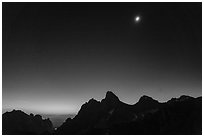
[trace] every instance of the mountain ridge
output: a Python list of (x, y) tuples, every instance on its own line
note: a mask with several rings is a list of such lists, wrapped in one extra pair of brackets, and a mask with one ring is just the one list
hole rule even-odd
[[(161, 103), (153, 98), (146, 95), (142, 96), (136, 104), (131, 105), (121, 102), (117, 96), (113, 92), (109, 91), (105, 94), (105, 98), (100, 101), (93, 99), (90, 100), (84, 104), (82, 106), (77, 115), (72, 119), (70, 119), (62, 124), (56, 131), (55, 134), (193, 134), (200, 134), (202, 125), (200, 126), (199, 120), (195, 121), (199, 124), (198, 130), (192, 131), (192, 133), (188, 133), (187, 131), (165, 131), (174, 127), (168, 126), (164, 130), (161, 125), (157, 125), (151, 124), (152, 128), (157, 127), (162, 129), (156, 130), (150, 130), (146, 129), (148, 125), (144, 120), (150, 121), (158, 117), (161, 119), (163, 116), (168, 117), (164, 114), (167, 110), (170, 113), (175, 113), (175, 119), (176, 119), (185, 112), (192, 113), (187, 109), (196, 107), (195, 112), (197, 116), (201, 113), (202, 107), (200, 107), (201, 102), (198, 100), (202, 101), (202, 97), (196, 98), (184, 95), (181, 96), (175, 100), (165, 102)], [(132, 124), (137, 124), (141, 123), (145, 124), (144, 129), (141, 130), (148, 130), (145, 132), (139, 132), (141, 131), (134, 132), (134, 127), (129, 126)], [(180, 121), (186, 120), (181, 117)], [(122, 126), (123, 128), (121, 129), (117, 126)], [(150, 115), (152, 118), (148, 119)], [(176, 112), (172, 112), (172, 108), (174, 111)], [(181, 109), (180, 107), (185, 107)], [(179, 108), (181, 110), (176, 110)], [(166, 118), (164, 121), (168, 119)], [(128, 130), (133, 129), (130, 131)]]
[[(139, 100), (134, 105), (127, 104), (123, 102), (111, 91), (107, 91), (105, 97), (100, 101), (95, 100), (97, 99), (92, 98), (83, 104), (75, 117), (71, 118), (67, 118), (55, 131), (52, 124), (49, 118), (43, 120), (41, 115), (27, 114), (20, 110), (14, 110), (10, 112), (4, 112), (2, 122), (3, 134), (44, 134), (67, 135), (71, 134), (75, 135), (92, 134), (98, 135), (102, 134), (119, 135), (128, 135), (126, 134), (134, 135), (138, 134), (147, 135), (153, 135), (157, 134), (160, 135), (193, 134), (202, 134), (202, 97), (192, 97), (187, 95), (183, 95), (177, 98), (173, 98), (165, 102), (160, 102), (156, 100), (149, 96), (145, 95), (141, 96)], [(19, 121), (15, 122), (16, 119), (20, 119), (20, 124)], [(37, 125), (31, 123), (36, 123), (38, 121), (37, 123), (42, 123)], [(27, 127), (25, 128), (19, 128), (17, 127)], [(39, 130), (40, 126), (43, 130)], [(17, 123), (19, 124), (13, 124), (13, 122)], [(47, 124), (41, 124), (43, 123), (49, 123)], [(12, 130), (16, 128), (17, 130)], [(41, 126), (46, 125), (48, 126)]]
[(47, 134), (51, 134), (55, 131), (54, 130), (52, 123), (49, 118), (45, 119), (42, 119), (42, 116), (38, 114), (35, 115), (31, 113), (29, 115), (24, 112), (20, 110), (14, 110), (10, 112), (5, 112), (2, 116), (2, 134), (5, 135), (19, 135), (23, 134), (24, 135), (28, 134), (31, 135)]

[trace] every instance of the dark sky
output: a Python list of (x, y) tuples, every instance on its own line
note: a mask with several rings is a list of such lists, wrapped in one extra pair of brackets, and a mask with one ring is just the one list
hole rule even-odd
[[(3, 13), (2, 30), (2, 45), (3, 62), (2, 66), (3, 98), (3, 110), (12, 109), (21, 109), (28, 112), (61, 114), (66, 113), (76, 113), (82, 104), (92, 98), (100, 100), (105, 96), (106, 91), (111, 90), (119, 97), (121, 101), (132, 104), (136, 103), (142, 95), (148, 95), (160, 101), (164, 101), (184, 94), (196, 97), (202, 95), (202, 3), (10, 3), (4, 2), (2, 8)], [(141, 21), (135, 22), (134, 20), (136, 16), (140, 16)]]

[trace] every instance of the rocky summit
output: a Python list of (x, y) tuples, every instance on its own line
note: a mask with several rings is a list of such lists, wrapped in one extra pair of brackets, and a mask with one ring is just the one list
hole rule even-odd
[(40, 115), (35, 115), (31, 114), (29, 115), (20, 110), (12, 110), (14, 111), (4, 113), (2, 117), (2, 129), (3, 135), (31, 135), (48, 134), (52, 134), (54, 130), (52, 123), (49, 119), (42, 119), (42, 116)]
[(182, 96), (179, 98), (175, 98), (165, 103), (161, 103), (154, 99), (145, 95), (140, 98), (138, 102), (133, 105), (129, 105), (120, 101), (118, 97), (112, 92), (108, 91), (106, 94), (105, 98), (100, 101), (93, 99), (90, 100), (83, 105), (78, 113), (73, 119), (69, 119), (65, 122), (56, 130), (55, 134), (78, 134), (76, 135), (85, 134), (93, 134), (98, 135), (103, 134), (118, 135), (140, 135), (176, 135), (197, 134), (201, 134), (202, 128), (202, 97), (195, 98), (188, 96)]
[(19, 110), (13, 110), (13, 111), (4, 113), (2, 117), (2, 130), (4, 135), (25, 135), (23, 134), (32, 135), (46, 134), (65, 135), (202, 135), (202, 97), (198, 97), (196, 98), (184, 95), (178, 98), (173, 98), (166, 102), (161, 103), (151, 97), (145, 95), (140, 98), (138, 102), (133, 105), (131, 105), (124, 103), (112, 92), (108, 91), (105, 96), (105, 98), (100, 101), (98, 101), (92, 98), (87, 102), (82, 105), (77, 115), (73, 118), (67, 118), (63, 124), (55, 130), (54, 129), (52, 123), (49, 119), (42, 119), (42, 116), (38, 115), (31, 114), (29, 115)]

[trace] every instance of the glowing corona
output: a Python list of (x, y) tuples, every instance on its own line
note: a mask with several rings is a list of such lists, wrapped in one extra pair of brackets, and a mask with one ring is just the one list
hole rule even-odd
[(138, 16), (136, 16), (135, 19), (136, 22), (139, 22), (140, 21), (140, 17)]

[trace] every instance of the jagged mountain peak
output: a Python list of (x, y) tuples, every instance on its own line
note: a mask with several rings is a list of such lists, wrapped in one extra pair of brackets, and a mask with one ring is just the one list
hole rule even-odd
[(96, 108), (97, 110), (98, 106), (99, 108), (100, 102), (96, 100), (93, 98), (91, 99), (87, 102), (82, 105), (80, 111), (79, 109), (78, 115), (84, 115), (82, 114), (87, 113), (95, 111)]
[(193, 97), (191, 97), (187, 95), (181, 95), (179, 98), (180, 101), (184, 101), (184, 100), (192, 98)]
[(105, 100), (119, 100), (119, 98), (111, 91), (107, 91), (106, 93)]
[(139, 101), (148, 100), (153, 100), (153, 98), (146, 95), (144, 95), (140, 97)]
[(21, 116), (27, 116), (25, 117), (29, 116), (24, 112), (20, 110), (17, 110), (13, 109), (13, 110), (9, 112), (5, 112), (4, 114), (6, 115), (10, 115)]
[(93, 98), (92, 98), (87, 102), (90, 103), (99, 103), (99, 101), (98, 101)]
[(171, 100), (167, 101), (168, 103), (181, 102), (192, 99), (195, 99), (193, 97), (186, 95), (182, 95), (178, 98), (172, 98)]
[[(149, 133), (154, 134), (152, 133), (158, 134), (162, 131), (159, 130), (164, 127), (159, 125), (161, 124), (157, 124), (157, 121), (162, 122), (165, 120), (169, 120), (166, 114), (166, 109), (171, 113), (178, 115), (180, 121), (186, 121), (186, 119), (180, 119), (180, 113), (187, 112), (193, 112), (189, 111), (188, 107), (195, 108), (197, 114), (200, 110), (201, 103), (192, 101), (186, 104), (186, 103), (176, 106), (176, 104), (169, 105), (169, 103), (160, 103), (156, 100), (151, 97), (145, 95), (141, 97), (139, 101), (134, 105), (130, 105), (126, 104), (119, 100), (119, 99), (112, 91), (107, 91), (105, 98), (101, 102), (94, 99), (93, 98), (84, 104), (77, 115), (72, 119), (68, 119), (62, 126), (57, 129), (56, 134), (112, 134), (116, 133), (117, 134), (122, 132), (127, 134), (130, 131), (136, 134), (140, 134), (140, 127), (146, 131), (150, 131)], [(176, 108), (179, 107), (178, 111), (174, 112), (171, 108)], [(170, 126), (168, 128), (166, 125), (165, 130), (167, 130), (174, 128)], [(183, 96), (183, 98), (187, 99), (183, 101), (188, 101), (188, 97)], [(155, 133), (155, 129), (159, 129)], [(136, 126), (131, 126), (134, 124)], [(148, 126), (151, 125), (151, 128)], [(177, 124), (175, 120), (175, 124)], [(195, 113), (191, 114), (194, 115)], [(159, 126), (156, 128), (154, 127)], [(130, 123), (130, 125), (127, 124)]]
[(15, 113), (26, 113), (20, 110), (16, 110), (14, 109), (10, 112)]
[(24, 112), (20, 110), (12, 110), (14, 111), (4, 113), (2, 116), (2, 124), (3, 134), (12, 134), (16, 135), (21, 134), (52, 134), (53, 130), (54, 132), (52, 122), (48, 119), (42, 119), (42, 116), (37, 114), (38, 115), (31, 114), (29, 115)]
[(146, 95), (144, 95), (139, 99), (139, 103), (150, 102), (158, 102), (158, 101), (153, 99), (153, 98)]
[(105, 98), (104, 99), (103, 98), (101, 102), (102, 106), (108, 109), (111, 109), (117, 106), (120, 102), (119, 98), (111, 91), (107, 91), (106, 94)]

